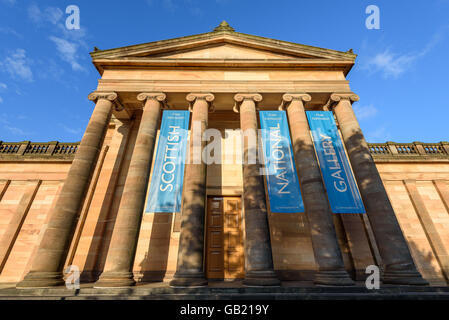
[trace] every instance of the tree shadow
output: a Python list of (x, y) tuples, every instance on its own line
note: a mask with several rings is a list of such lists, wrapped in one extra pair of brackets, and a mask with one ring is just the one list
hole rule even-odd
[[(97, 268), (101, 251), (100, 250), (104, 241), (105, 230), (111, 217), (109, 217), (115, 194), (116, 188), (116, 183), (118, 183), (119, 177), (117, 177), (115, 181), (112, 178), (108, 183), (105, 189), (106, 191), (105, 199), (102, 203), (99, 216), (93, 233), (91, 242), (88, 250), (84, 267), (80, 277), (81, 281), (88, 283), (97, 281), (99, 276), (101, 273)], [(118, 149), (126, 151), (126, 145), (130, 139), (131, 131), (133, 129), (133, 125), (131, 122), (128, 129), (120, 127), (117, 132), (129, 135), (124, 139), (122, 139), (121, 144)], [(119, 156), (115, 160), (112, 170), (117, 171), (119, 176), (121, 173), (121, 167), (123, 167), (123, 161), (119, 161)], [(128, 132), (124, 132), (126, 129)]]
[(151, 234), (148, 249), (143, 260), (138, 264), (141, 268), (142, 277), (140, 278), (140, 282), (160, 282), (164, 280), (167, 271), (168, 259), (170, 245), (173, 217), (173, 213), (154, 213)]

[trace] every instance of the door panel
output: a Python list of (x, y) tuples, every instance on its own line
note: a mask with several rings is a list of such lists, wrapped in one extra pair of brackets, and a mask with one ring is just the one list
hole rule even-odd
[(206, 257), (206, 274), (209, 279), (235, 279), (244, 277), (244, 260), (243, 241), (241, 203), (241, 199), (236, 197), (208, 197), (208, 203), (206, 241), (207, 248)]

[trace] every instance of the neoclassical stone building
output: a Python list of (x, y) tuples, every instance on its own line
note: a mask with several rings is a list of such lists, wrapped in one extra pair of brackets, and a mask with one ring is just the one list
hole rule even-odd
[[(81, 143), (1, 143), (0, 148), (0, 283), (15, 283), (18, 288), (37, 288), (64, 285), (64, 269), (74, 265), (81, 271), (81, 282), (93, 283), (95, 287), (129, 287), (137, 283), (166, 282), (175, 287), (203, 286), (216, 281), (242, 280), (246, 286), (277, 286), (288, 281), (304, 281), (318, 285), (349, 286), (365, 279), (365, 268), (370, 265), (381, 266), (383, 284), (448, 286), (449, 268), (449, 143), (405, 143), (367, 144), (352, 109), (352, 103), (360, 98), (351, 91), (347, 77), (357, 58), (353, 51), (341, 52), (239, 33), (224, 22), (211, 32), (202, 34), (108, 50), (96, 50), (91, 53), (93, 63), (100, 75), (97, 89), (88, 96), (95, 106)], [(185, 167), (181, 211), (168, 213), (144, 211), (152, 176), (162, 112), (166, 110), (190, 110), (190, 119), (201, 123), (200, 134), (210, 127), (222, 132), (221, 146), (223, 158), (234, 159), (249, 152), (246, 140), (240, 140), (240, 130), (258, 130), (258, 110), (285, 110), (288, 116), (293, 152), (306, 212), (271, 213), (264, 176), (260, 174), (260, 165), (225, 161), (220, 164), (188, 163)], [(335, 214), (331, 212), (306, 117), (305, 110), (326, 110), (333, 111), (367, 214)], [(196, 149), (192, 145), (187, 151), (191, 158)]]

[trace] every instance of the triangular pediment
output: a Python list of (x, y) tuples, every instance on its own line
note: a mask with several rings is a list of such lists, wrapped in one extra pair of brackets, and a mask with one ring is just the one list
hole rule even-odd
[(105, 66), (121, 65), (146, 66), (177, 65), (195, 66), (206, 65), (215, 67), (220, 65), (235, 66), (262, 66), (271, 67), (278, 63), (285, 67), (289, 65), (296, 67), (306, 64), (310, 66), (317, 65), (335, 66), (344, 69), (346, 74), (353, 65), (356, 56), (351, 50), (344, 52), (299, 44), (235, 32), (226, 28), (217, 28), (212, 32), (177, 38), (106, 50), (95, 50), (91, 55), (94, 63), (101, 74)]
[[(252, 48), (251, 47), (223, 42), (224, 43), (213, 44), (181, 50), (180, 50), (145, 56), (148, 58), (177, 59), (235, 59), (239, 60), (250, 59), (294, 59), (299, 57), (297, 56), (289, 54), (277, 53), (271, 51)], [(304, 58), (308, 58), (306, 55)]]

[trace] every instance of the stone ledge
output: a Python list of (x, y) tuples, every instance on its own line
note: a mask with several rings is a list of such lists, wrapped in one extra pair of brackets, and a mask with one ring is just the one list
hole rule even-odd
[(382, 286), (379, 290), (368, 290), (359, 282), (357, 286), (349, 287), (337, 287), (313, 286), (309, 283), (291, 282), (284, 282), (282, 287), (272, 288), (259, 288), (243, 287), (238, 284), (231, 288), (224, 284), (221, 288), (219, 283), (203, 288), (170, 288), (167, 283), (142, 284), (135, 287), (116, 289), (111, 288), (95, 289), (90, 285), (82, 285), (80, 290), (69, 290), (63, 287), (47, 289), (15, 289), (13, 284), (9, 285), (13, 287), (0, 289), (0, 300), (105, 300), (158, 300), (162, 299), (181, 300), (205, 300), (216, 299), (225, 300), (229, 299), (242, 300), (260, 300), (264, 299), (279, 300), (322, 300), (327, 299), (350, 300), (427, 300), (449, 300), (449, 287)]

